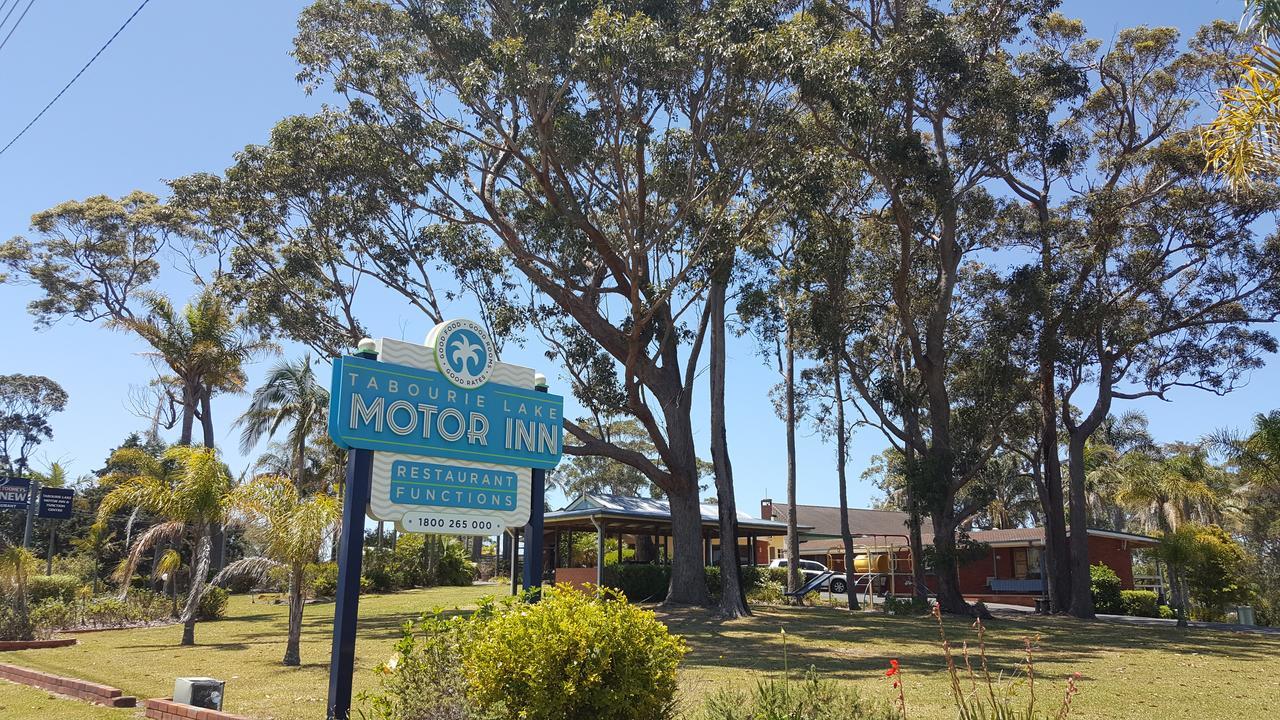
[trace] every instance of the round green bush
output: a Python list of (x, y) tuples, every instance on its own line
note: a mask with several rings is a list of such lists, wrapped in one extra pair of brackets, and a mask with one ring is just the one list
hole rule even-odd
[(507, 720), (659, 720), (673, 716), (676, 687), (676, 669), (687, 649), (683, 639), (672, 635), (653, 613), (631, 605), (618, 591), (603, 589), (598, 597), (564, 586), (544, 589), (538, 602), (515, 601), (483, 605), (474, 617), (461, 651), (468, 694), (478, 708)]
[(29, 603), (33, 605), (49, 599), (54, 599), (69, 603), (75, 601), (77, 592), (83, 584), (78, 577), (71, 575), (31, 575), (27, 581), (27, 598)]
[(1157, 596), (1155, 592), (1147, 590), (1124, 590), (1120, 592), (1121, 600), (1121, 608), (1124, 615), (1155, 618), (1159, 616)]
[(1090, 566), (1091, 589), (1095, 612), (1110, 614), (1117, 614), (1122, 612), (1121, 583), (1119, 576), (1108, 565), (1098, 563)]
[(197, 610), (197, 619), (202, 620), (214, 620), (221, 619), (225, 614), (229, 600), (230, 594), (226, 589), (215, 586), (208, 588), (200, 600)]

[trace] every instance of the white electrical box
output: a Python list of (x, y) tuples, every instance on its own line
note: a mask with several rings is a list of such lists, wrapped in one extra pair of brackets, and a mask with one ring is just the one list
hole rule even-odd
[(225, 682), (206, 677), (176, 678), (173, 694), (173, 702), (180, 703), (206, 709), (221, 710), (222, 706)]

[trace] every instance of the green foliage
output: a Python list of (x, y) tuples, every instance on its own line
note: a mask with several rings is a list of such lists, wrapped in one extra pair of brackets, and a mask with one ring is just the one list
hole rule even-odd
[(312, 596), (318, 598), (332, 598), (336, 596), (338, 571), (337, 563), (332, 562), (314, 563), (307, 566), (306, 571), (307, 585)]
[(734, 689), (724, 689), (711, 696), (705, 703), (697, 720), (889, 720), (897, 716), (886, 705), (868, 702), (849, 684), (823, 679), (816, 669), (811, 667), (802, 681), (793, 681), (789, 679), (761, 681), (749, 693)]
[(1251, 595), (1246, 576), (1248, 560), (1242, 547), (1218, 525), (1194, 526), (1195, 540), (1195, 551), (1193, 559), (1186, 567), (1186, 577), (1197, 614), (1207, 620), (1222, 620), (1231, 604), (1247, 602)]
[(604, 576), (605, 585), (617, 589), (633, 602), (658, 602), (665, 598), (669, 586), (671, 572), (670, 567), (665, 565), (635, 564), (614, 564), (605, 567)]
[(363, 695), (367, 716), (381, 720), (596, 720), (659, 720), (673, 716), (677, 665), (687, 650), (682, 639), (672, 635), (652, 613), (635, 607), (616, 591), (606, 590), (598, 597), (563, 586), (544, 589), (537, 603), (524, 598), (484, 601), (474, 615), (447, 618), (437, 611), (407, 625), (392, 659), (379, 667), (379, 690)]
[(673, 716), (677, 666), (687, 650), (683, 640), (675, 636), (650, 612), (632, 606), (620, 593), (606, 589), (597, 597), (562, 586), (545, 589), (537, 603), (515, 600), (483, 605), (472, 619), (473, 627), (461, 652), (469, 694), (479, 708), (494, 711), (507, 720), (658, 720)]
[(225, 615), (230, 596), (229, 592), (223, 588), (215, 586), (209, 586), (200, 599), (197, 610), (198, 619), (207, 621), (221, 619)]
[(29, 640), (35, 638), (36, 626), (29, 611), (23, 612), (11, 602), (0, 603), (0, 640)]
[(416, 534), (405, 534), (400, 536), (394, 549), (373, 547), (366, 550), (362, 575), (368, 582), (368, 591), (378, 593), (418, 587), (431, 587), (440, 585), (457, 586), (472, 584), (476, 567), (470, 560), (465, 547), (454, 539), (441, 536)]
[(900, 597), (890, 596), (885, 598), (883, 609), (889, 615), (919, 616), (928, 613), (931, 609), (931, 605), (928, 601), (915, 597)]
[(1121, 590), (1120, 595), (1120, 612), (1125, 615), (1140, 617), (1159, 617), (1160, 613), (1158, 605), (1158, 598), (1156, 592), (1145, 590)]
[(1172, 619), (1176, 618), (1176, 612), (1168, 605), (1160, 605), (1158, 608), (1158, 617), (1162, 619)]
[[(605, 566), (604, 577), (605, 585), (619, 590), (634, 603), (661, 602), (665, 597), (669, 586), (671, 573), (670, 566), (642, 564), (614, 564)], [(786, 570), (782, 568), (771, 568), (763, 566), (742, 566), (740, 570), (744, 588), (749, 600), (756, 602), (775, 603), (781, 600), (774, 591), (776, 585), (786, 586)], [(720, 569), (718, 565), (704, 567), (707, 589), (712, 602), (718, 602), (721, 592)]]
[(48, 599), (55, 599), (70, 602), (74, 600), (82, 585), (81, 579), (71, 575), (34, 575), (28, 578), (27, 586), (28, 600), (33, 605)]
[(1102, 563), (1097, 563), (1090, 566), (1090, 576), (1091, 590), (1095, 610), (1101, 613), (1114, 614), (1122, 612), (1121, 593), (1121, 582), (1119, 576), (1108, 566)]

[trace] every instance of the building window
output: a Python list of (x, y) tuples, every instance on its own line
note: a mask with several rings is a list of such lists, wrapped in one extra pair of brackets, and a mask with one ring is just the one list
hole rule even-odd
[(1041, 578), (1040, 567), (1040, 548), (1031, 547), (1031, 548), (1013, 548), (1011, 554), (1013, 565), (1013, 578), (1018, 579), (1037, 579)]

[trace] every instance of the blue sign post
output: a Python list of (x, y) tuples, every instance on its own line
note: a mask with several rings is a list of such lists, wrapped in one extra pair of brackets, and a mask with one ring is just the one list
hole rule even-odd
[[(330, 674), (328, 719), (345, 720), (349, 717), (365, 515), (398, 523), (405, 531), (460, 535), (494, 536), (510, 528), (526, 526), (526, 568), (537, 565), (540, 583), (544, 472), (557, 466), (562, 450), (563, 398), (549, 394), (532, 370), (498, 362), (495, 348), (481, 325), (468, 320), (452, 320), (435, 326), (423, 346), (390, 339), (361, 341), (359, 354), (334, 360), (328, 431), (336, 444), (349, 450)], [(526, 575), (526, 588), (534, 581)]]

